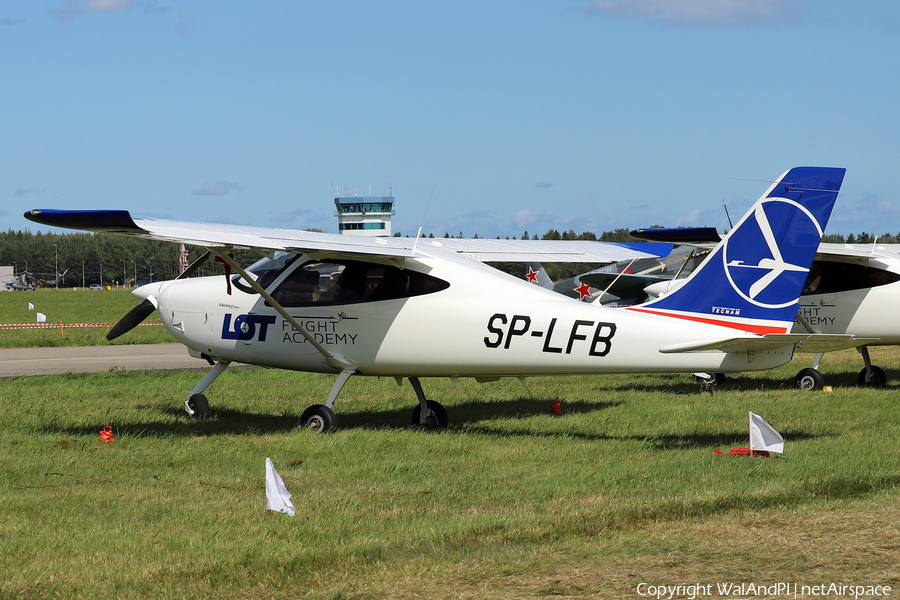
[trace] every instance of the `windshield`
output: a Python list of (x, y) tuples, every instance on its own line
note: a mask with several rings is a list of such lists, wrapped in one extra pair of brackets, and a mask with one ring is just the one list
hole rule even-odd
[[(285, 252), (277, 252), (273, 258), (264, 258), (249, 266), (245, 271), (256, 280), (259, 285), (264, 289), (268, 288), (277, 278), (283, 270), (292, 264), (300, 255), (295, 253)], [(257, 293), (242, 276), (237, 275), (233, 277), (232, 281), (238, 289), (246, 293), (253, 294)]]

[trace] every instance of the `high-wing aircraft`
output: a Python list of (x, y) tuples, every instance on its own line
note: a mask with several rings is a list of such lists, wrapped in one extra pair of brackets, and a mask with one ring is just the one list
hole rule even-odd
[[(858, 376), (859, 385), (878, 386), (886, 384), (886, 375), (882, 368), (871, 363), (868, 346), (900, 344), (900, 321), (888, 318), (900, 299), (900, 244), (829, 244), (819, 245), (801, 293), (799, 311), (792, 329), (792, 333), (853, 334), (856, 340), (865, 343), (857, 346), (865, 364)], [(676, 230), (647, 229), (633, 231), (632, 235), (648, 239), (674, 241), (673, 234), (683, 243), (718, 243), (722, 238), (713, 228), (681, 228)], [(815, 354), (811, 367), (800, 370), (795, 381), (800, 389), (823, 389), (826, 380), (818, 370), (824, 352), (840, 348), (830, 345), (822, 346), (811, 343), (798, 346), (797, 352)], [(676, 279), (652, 284), (644, 289), (652, 296), (664, 295), (678, 289), (687, 280)]]
[[(482, 382), (508, 377), (635, 372), (736, 372), (767, 369), (789, 362), (796, 344), (811, 342), (849, 347), (857, 345), (852, 335), (790, 334), (802, 288), (846, 171), (839, 168), (801, 167), (789, 170), (772, 185), (680, 289), (645, 305), (616, 309), (578, 302), (483, 265), (480, 261), (544, 261), (601, 262), (620, 259), (633, 250), (616, 247), (621, 257), (590, 258), (611, 249), (593, 242), (575, 242), (370, 238), (262, 228), (133, 218), (127, 211), (81, 211), (31, 210), (25, 217), (42, 224), (202, 245), (229, 269), (225, 276), (189, 278), (204, 256), (176, 280), (151, 283), (133, 292), (144, 301), (109, 332), (110, 339), (120, 335), (157, 310), (166, 329), (194, 353), (215, 366), (188, 394), (186, 410), (201, 416), (209, 410), (205, 390), (232, 361), (288, 369), (336, 374), (336, 380), (324, 404), (309, 406), (300, 422), (320, 432), (333, 430), (338, 423), (332, 407), (346, 381), (353, 375), (408, 378), (419, 401), (412, 414), (413, 424), (443, 427), (449, 418), (441, 404), (425, 399), (420, 377), (474, 378)], [(255, 248), (267, 257), (245, 269), (230, 256), (234, 248)]]

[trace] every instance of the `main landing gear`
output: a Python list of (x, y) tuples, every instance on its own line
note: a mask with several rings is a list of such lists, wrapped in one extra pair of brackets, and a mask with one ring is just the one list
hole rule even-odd
[[(340, 373), (331, 390), (325, 404), (320, 404), (311, 406), (305, 410), (300, 419), (300, 424), (311, 429), (317, 433), (329, 433), (337, 430), (337, 419), (332, 407), (343, 386), (354, 372), (350, 370), (345, 370)], [(412, 424), (429, 428), (436, 428), (445, 427), (448, 422), (448, 413), (440, 403), (427, 400), (418, 377), (408, 377), (419, 401), (419, 405), (414, 408), (412, 415)], [(402, 378), (398, 378), (398, 383), (402, 382)]]
[(349, 370), (343, 370), (333, 385), (325, 404), (319, 404), (311, 406), (302, 413), (300, 420), (300, 426), (310, 428), (316, 433), (330, 433), (337, 430), (337, 419), (332, 407), (339, 393), (346, 382), (355, 371)]
[[(336, 431), (338, 426), (337, 418), (333, 410), (334, 403), (344, 385), (355, 372), (352, 370), (343, 370), (338, 376), (330, 391), (325, 404), (312, 405), (303, 412), (300, 418), (300, 426), (310, 428), (317, 433), (328, 433)], [(445, 428), (449, 421), (446, 409), (438, 402), (427, 400), (418, 377), (408, 377), (420, 403), (412, 410), (412, 425), (428, 428)], [(223, 361), (214, 362), (213, 367), (189, 393), (189, 398), (185, 403), (185, 410), (192, 418), (206, 418), (209, 413), (209, 401), (203, 393), (229, 365), (231, 361)], [(397, 377), (398, 384), (402, 382), (402, 378)]]
[[(857, 348), (863, 358), (865, 366), (860, 372), (858, 376), (858, 384), (861, 386), (882, 386), (886, 384), (887, 380), (884, 370), (878, 366), (872, 365), (867, 346), (861, 346)], [(820, 353), (815, 355), (812, 367), (801, 370), (795, 378), (795, 385), (798, 389), (809, 390), (822, 390), (825, 385), (824, 376), (817, 370), (823, 354)]]
[(445, 408), (439, 402), (427, 400), (418, 377), (410, 377), (409, 380), (416, 394), (420, 404), (414, 408), (412, 414), (412, 425), (430, 428), (439, 428), (446, 427), (448, 423), (448, 414)]

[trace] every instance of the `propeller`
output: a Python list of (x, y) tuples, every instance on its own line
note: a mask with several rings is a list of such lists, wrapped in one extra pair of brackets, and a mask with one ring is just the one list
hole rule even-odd
[(211, 251), (207, 251), (203, 254), (192, 263), (191, 263), (187, 269), (176, 278), (176, 280), (183, 279), (190, 277), (208, 258), (211, 254)]
[[(107, 341), (111, 341), (128, 332), (141, 323), (155, 311), (158, 307), (158, 302), (155, 296), (149, 295), (146, 299), (130, 311), (110, 330), (106, 336)], [(207, 251), (196, 260), (180, 275), (175, 279), (184, 279), (191, 276), (203, 263), (210, 256), (211, 252)]]
[(157, 309), (158, 304), (155, 296), (150, 296), (130, 311), (110, 330), (106, 336), (107, 341), (111, 341), (126, 333), (141, 323)]

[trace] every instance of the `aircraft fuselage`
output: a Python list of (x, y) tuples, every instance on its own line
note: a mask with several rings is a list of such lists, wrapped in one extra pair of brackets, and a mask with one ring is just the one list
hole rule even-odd
[[(323, 347), (358, 364), (357, 374), (379, 376), (465, 376), (484, 377), (631, 372), (733, 372), (773, 368), (790, 360), (793, 346), (755, 353), (700, 352), (662, 355), (658, 349), (687, 340), (723, 337), (723, 327), (602, 307), (567, 298), (448, 252), (428, 248), (424, 257), (406, 261), (404, 267), (450, 284), (445, 289), (416, 296), (364, 302), (287, 308), (288, 312)], [(224, 275), (159, 283), (138, 291), (138, 295), (157, 294), (162, 323), (182, 343), (215, 359), (303, 371), (336, 372), (312, 344), (259, 295), (233, 286), (229, 296)], [(288, 271), (310, 261), (303, 256)], [(277, 282), (270, 287), (271, 294), (282, 285)]]

